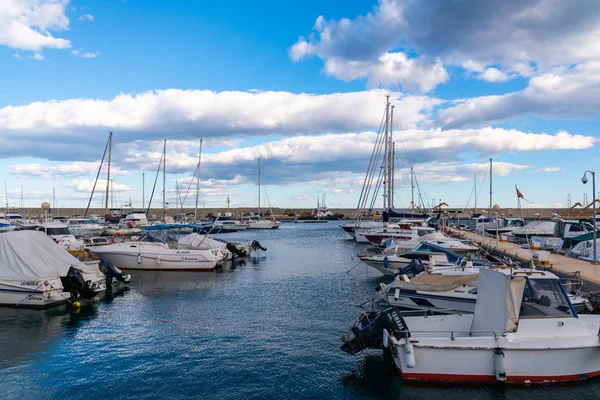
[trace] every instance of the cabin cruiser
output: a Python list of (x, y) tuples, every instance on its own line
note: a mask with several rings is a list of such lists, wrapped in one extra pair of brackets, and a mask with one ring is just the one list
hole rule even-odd
[(441, 232), (437, 231), (420, 237), (406, 241), (388, 240), (383, 243), (384, 247), (382, 251), (383, 254), (396, 254), (408, 251), (414, 248), (422, 242), (425, 242), (437, 245), (460, 255), (464, 255), (478, 251), (479, 247), (469, 241), (460, 240), (452, 237), (449, 237)]
[(356, 232), (356, 241), (359, 243), (370, 243), (376, 245), (391, 239), (402, 241), (412, 240), (435, 232), (435, 228), (430, 227), (419, 224), (412, 224), (405, 222), (399, 222), (401, 223), (388, 224), (382, 228)]
[(360, 220), (351, 223), (340, 225), (340, 226), (346, 233), (352, 237), (352, 239), (356, 239), (356, 232), (363, 232), (371, 229), (382, 228), (385, 224), (381, 221)]
[(232, 220), (228, 217), (218, 217), (214, 219), (211, 225), (211, 230), (220, 233), (235, 232), (249, 228), (249, 223), (243, 223), (239, 221)]
[(197, 250), (208, 250), (218, 248), (226, 255), (226, 259), (229, 260), (236, 258), (249, 256), (250, 254), (258, 249), (265, 251), (268, 250), (261, 246), (259, 242), (255, 240), (251, 244), (228, 242), (224, 240), (208, 236), (209, 235), (194, 232), (178, 239), (181, 248)]
[(76, 238), (65, 223), (61, 222), (50, 221), (42, 223), (39, 229), (47, 235), (59, 245), (62, 249), (72, 252), (84, 251), (84, 241)]
[(91, 219), (85, 218), (72, 218), (67, 221), (68, 222), (68, 226), (72, 233), (77, 237), (85, 237), (98, 236), (103, 232), (104, 228), (102, 225), (92, 222)]
[(261, 218), (251, 218), (246, 221), (247, 225), (247, 229), (278, 229), (281, 224), (281, 222), (274, 220), (275, 219), (269, 220)]
[[(536, 271), (529, 269), (513, 269), (508, 266), (490, 266), (486, 267), (474, 266), (472, 262), (463, 260), (457, 265), (452, 266), (444, 265), (435, 265), (424, 272), (424, 268), (419, 268), (419, 260), (413, 260), (414, 268), (406, 268), (402, 275), (396, 275), (394, 281), (389, 284), (380, 283), (376, 290), (378, 297), (389, 304), (403, 309), (420, 310), (448, 310), (448, 312), (474, 312), (478, 290), (477, 285), (478, 275), (481, 269), (492, 269), (508, 275), (514, 271), (528, 271), (532, 273)], [(577, 312), (592, 312), (592, 306), (588, 300), (578, 295), (581, 285), (571, 285), (571, 281), (563, 284), (566, 288), (574, 288), (569, 294), (569, 298)], [(418, 272), (418, 276), (410, 277), (413, 272)]]
[(521, 228), (525, 226), (524, 220), (521, 218), (508, 218), (500, 218), (489, 223), (484, 225), (483, 229), (486, 234), (494, 236), (497, 235), (505, 235), (510, 233), (516, 229)]
[(125, 242), (125, 240), (107, 245), (90, 247), (89, 251), (101, 259), (109, 261), (118, 268), (128, 270), (194, 271), (211, 270), (215, 269), (219, 263), (225, 259), (225, 255), (220, 249), (216, 248), (205, 250), (193, 250), (184, 248), (179, 244), (178, 239), (169, 233), (168, 231), (182, 229), (186, 225), (172, 224), (146, 226), (143, 234), (135, 241)]
[(542, 383), (578, 381), (600, 375), (600, 315), (578, 315), (558, 278), (554, 274), (544, 271), (526, 271), (507, 274), (494, 270), (482, 269), (479, 274), (477, 284), (479, 292), (473, 314), (465, 314), (414, 316), (403, 315), (396, 307), (380, 312), (362, 313), (351, 330), (355, 338), (343, 337), (342, 350), (354, 355), (366, 348), (383, 349), (385, 357), (391, 361), (403, 379), (407, 380), (521, 383)]
[(22, 307), (37, 307), (42, 308), (74, 301), (80, 298), (90, 299), (106, 289), (105, 281), (106, 277), (96, 267), (84, 264), (59, 247), (46, 235), (42, 232), (30, 231), (15, 231), (0, 235), (0, 305), (8, 305)]

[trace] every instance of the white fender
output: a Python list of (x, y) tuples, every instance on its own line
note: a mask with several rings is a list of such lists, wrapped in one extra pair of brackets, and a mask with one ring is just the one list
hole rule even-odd
[(397, 300), (399, 299), (400, 293), (400, 289), (398, 288), (396, 288), (394, 294), (394, 299)]
[(414, 368), (416, 365), (416, 361), (414, 351), (414, 347), (411, 342), (407, 342), (404, 346), (405, 354), (405, 360), (406, 366), (410, 369)]
[(141, 264), (141, 254), (138, 254), (138, 256), (137, 260), (138, 264)]
[(502, 382), (506, 381), (505, 358), (505, 354), (501, 348), (497, 348), (494, 353), (494, 363), (495, 373), (497, 381)]
[(387, 330), (385, 328), (383, 331), (383, 337), (382, 344), (384, 348), (387, 348), (388, 346), (389, 334)]

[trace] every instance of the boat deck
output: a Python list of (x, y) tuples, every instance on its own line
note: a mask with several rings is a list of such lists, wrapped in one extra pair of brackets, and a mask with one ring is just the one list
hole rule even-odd
[[(579, 271), (582, 278), (590, 281), (590, 283), (600, 286), (600, 264), (595, 265), (590, 262), (574, 258), (568, 257), (558, 254), (550, 253), (548, 260), (553, 270), (557, 270), (566, 274), (572, 274)], [(454, 229), (450, 229), (452, 233), (474, 241), (494, 249), (496, 249), (521, 258), (526, 259), (530, 259), (530, 250), (527, 249), (521, 248), (520, 244), (503, 241), (496, 243), (496, 239), (491, 237), (487, 237), (471, 232)], [(533, 253), (538, 250), (531, 250)]]

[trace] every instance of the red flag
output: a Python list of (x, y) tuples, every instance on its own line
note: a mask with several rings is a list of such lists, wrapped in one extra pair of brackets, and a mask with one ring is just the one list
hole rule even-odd
[(518, 198), (523, 198), (524, 200), (524, 196), (523, 195), (515, 185), (516, 191), (516, 193)]

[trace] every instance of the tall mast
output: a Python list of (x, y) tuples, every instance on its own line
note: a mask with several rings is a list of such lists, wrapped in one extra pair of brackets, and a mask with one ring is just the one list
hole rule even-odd
[(197, 214), (198, 208), (199, 195), (200, 179), (201, 157), (202, 147), (202, 139), (200, 139), (199, 146), (199, 154), (197, 168), (196, 190), (195, 211), (194, 209), (195, 220), (197, 220), (198, 216)]
[(389, 136), (390, 150), (388, 166), (389, 171), (388, 196), (388, 206), (391, 210), (394, 206), (394, 165), (395, 149), (395, 145), (393, 141), (393, 125), (394, 105), (391, 106), (391, 111), (389, 131)]
[(384, 192), (383, 207), (386, 211), (389, 207), (389, 174), (388, 167), (389, 157), (389, 153), (391, 146), (389, 142), (389, 113), (390, 103), (389, 101), (390, 95), (386, 95), (386, 111), (385, 132), (384, 165), (383, 163), (384, 173)]
[(145, 173), (143, 173), (143, 179), (142, 202), (143, 203), (142, 208), (145, 209)]
[(260, 219), (260, 158), (258, 158), (258, 216)]
[(107, 179), (106, 191), (105, 208), (105, 214), (108, 214), (109, 190), (110, 192), (110, 173), (111, 161), (112, 141), (112, 137), (113, 133), (109, 131), (109, 149), (108, 158)]
[(492, 200), (492, 183), (493, 179), (492, 168), (493, 164), (492, 163), (492, 159), (490, 158), (490, 197), (489, 212), (491, 216), (491, 214), (493, 205)]
[(477, 205), (477, 188), (476, 175), (474, 175), (474, 207), (476, 213)]
[(411, 208), (413, 208), (415, 207), (414, 198), (414, 173), (412, 165), (410, 168), (411, 180)]
[(163, 152), (163, 212), (165, 216), (166, 214), (166, 139), (164, 139)]

